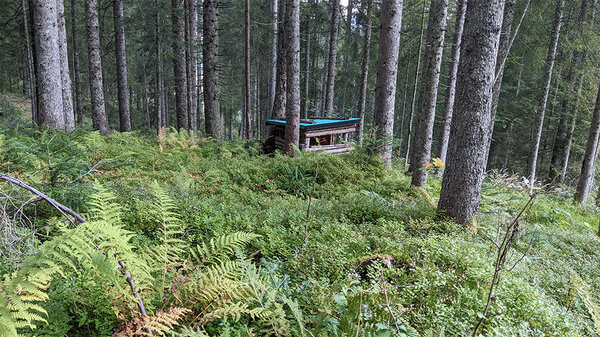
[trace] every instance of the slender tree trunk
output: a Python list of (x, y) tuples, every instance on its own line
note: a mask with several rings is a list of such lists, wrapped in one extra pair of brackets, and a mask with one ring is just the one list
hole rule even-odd
[(349, 60), (348, 56), (351, 51), (351, 45), (353, 41), (352, 30), (353, 5), (353, 0), (348, 0), (348, 3), (346, 15), (346, 32), (347, 36), (346, 43), (346, 53), (344, 53), (343, 58), (342, 68), (344, 72), (348, 71), (349, 64)]
[(270, 22), (270, 30), (271, 42), (269, 58), (269, 65), (268, 88), (268, 105), (267, 107), (268, 111), (273, 111), (273, 107), (275, 98), (276, 86), (277, 82), (278, 56), (278, 0), (270, 0), (270, 7), (271, 11)]
[(309, 8), (308, 13), (306, 19), (305, 34), (306, 38), (305, 51), (305, 66), (304, 89), (305, 95), (304, 100), (304, 104), (303, 117), (308, 118), (309, 114), (310, 98), (310, 94), (309, 90), (310, 86), (310, 72), (311, 50), (311, 27), (310, 25), (312, 9), (313, 4), (313, 0), (309, 0)]
[(371, 16), (372, 14), (373, 0), (367, 0), (366, 18), (366, 22), (364, 26), (365, 33), (363, 48), (363, 54), (362, 67), (361, 82), (359, 104), (359, 118), (360, 118), (358, 134), (358, 139), (359, 145), (363, 145), (364, 135), (364, 123), (366, 106), (367, 92), (369, 68), (372, 25), (372, 21)]
[(414, 118), (415, 106), (417, 99), (417, 90), (420, 71), (421, 57), (423, 41), (425, 22), (426, 4), (426, 0), (423, 0), (423, 9), (421, 21), (420, 35), (416, 67), (415, 68), (415, 74), (413, 90), (411, 105), (409, 116), (409, 120), (407, 134), (407, 148), (405, 156), (405, 164), (409, 163), (410, 154), (411, 148), (410, 148), (413, 125)]
[(64, 0), (56, 0), (57, 11), (58, 35), (61, 71), (62, 92), (63, 100), (63, 111), (65, 122), (65, 131), (70, 132), (75, 129), (75, 121), (72, 96), (71, 85), (70, 71), (68, 59), (67, 39), (66, 30), (66, 24), (64, 8)]
[(492, 98), (492, 90), (495, 78), (495, 66), (503, 15), (504, 2), (500, 0), (469, 0), (466, 16), (456, 88), (456, 102), (454, 108), (455, 113), (451, 125), (447, 164), (443, 178), (438, 210), (455, 219), (459, 223), (473, 226), (475, 228), (483, 178), (486, 164), (486, 150), (489, 134), (490, 114)]
[(576, 201), (582, 204), (586, 202), (588, 195), (591, 190), (593, 183), (595, 171), (595, 165), (597, 158), (597, 151), (600, 134), (600, 86), (599, 89), (592, 119), (588, 137), (585, 153), (582, 164), (581, 172), (576, 191), (575, 196)]
[(323, 59), (322, 84), (321, 88), (319, 101), (318, 106), (319, 115), (323, 117), (323, 114), (325, 103), (327, 87), (328, 71), (328, 62), (329, 48), (329, 44), (327, 43), (327, 39), (325, 39), (325, 47), (323, 55)]
[(332, 9), (331, 22), (329, 45), (327, 80), (325, 95), (325, 104), (323, 108), (322, 115), (328, 116), (332, 116), (334, 111), (334, 94), (337, 53), (337, 45), (339, 25), (339, 20), (340, 0), (331, 0)]
[(576, 125), (576, 112), (574, 112), (574, 116), (571, 117), (569, 130), (566, 139), (567, 139), (563, 157), (561, 163), (562, 163), (561, 168), (560, 182), (562, 185), (565, 181), (566, 176), (569, 162), (571, 149), (572, 147), (574, 132)]
[(184, 4), (184, 0), (171, 0), (172, 16), (171, 15), (172, 22), (173, 56), (173, 63), (175, 90), (175, 101), (177, 129), (189, 129), (188, 118), (187, 79), (185, 51), (185, 27)]
[(405, 77), (405, 82), (404, 80), (405, 86), (403, 92), (402, 110), (401, 111), (400, 124), (398, 132), (399, 141), (398, 152), (398, 156), (402, 156), (403, 134), (405, 122), (405, 117), (408, 97), (409, 79), (409, 70), (411, 67), (410, 59), (406, 64)]
[(58, 14), (57, 6), (55, 1), (33, 0), (33, 9), (34, 26), (37, 56), (37, 71), (38, 103), (39, 123), (49, 126), (58, 130), (65, 131), (65, 120), (63, 110), (61, 67), (59, 45), (59, 30), (57, 22)]
[(218, 66), (218, 11), (217, 6), (218, 2), (215, 0), (204, 0), (203, 5), (203, 61), (204, 77), (203, 75), (204, 87), (205, 121), (207, 135), (217, 139), (222, 139), (222, 126), (219, 105), (219, 94), (220, 88)]
[(553, 70), (555, 61), (563, 15), (565, 0), (557, 0), (557, 5), (554, 23), (551, 35), (549, 49), (544, 72), (543, 87), (543, 91), (540, 96), (539, 100), (538, 115), (539, 113), (538, 120), (535, 136), (530, 171), (530, 193), (532, 193), (535, 183), (538, 156), (543, 128), (545, 112), (551, 84)]
[(375, 92), (375, 106), (374, 115), (375, 125), (377, 129), (377, 138), (380, 143), (377, 150), (378, 154), (387, 165), (391, 165), (394, 115), (398, 61), (399, 45), (402, 16), (402, 0), (390, 0), (382, 3), (381, 12), (381, 27), (380, 31), (379, 56), (377, 67), (377, 76)]
[(32, 119), (35, 123), (38, 123), (37, 102), (37, 92), (36, 71), (36, 67), (34, 55), (35, 55), (34, 50), (35, 49), (34, 42), (33, 30), (32, 15), (31, 0), (22, 0), (24, 25), (24, 34), (26, 39), (27, 49), (27, 63), (29, 95), (31, 101)]
[(196, 0), (186, 0), (188, 29), (188, 44), (187, 49), (188, 59), (187, 72), (188, 78), (187, 82), (188, 88), (188, 124), (189, 130), (192, 135), (196, 135), (198, 128), (198, 96), (198, 54), (197, 50), (198, 46), (198, 32), (197, 28), (198, 24), (198, 10)]
[(245, 132), (243, 138), (247, 140), (252, 140), (252, 126), (250, 92), (250, 0), (245, 0), (245, 47), (244, 51), (245, 59), (245, 69), (244, 84), (245, 88), (244, 97), (245, 105), (244, 103), (245, 111), (244, 109), (246, 127), (245, 125)]
[(444, 43), (445, 32), (447, 24), (447, 16), (448, 0), (431, 0), (429, 19), (427, 33), (425, 55), (425, 59), (419, 99), (419, 108), (417, 114), (417, 121), (412, 146), (412, 157), (410, 161), (409, 171), (412, 171), (412, 186), (423, 186), (427, 180), (427, 172), (424, 166), (431, 161), (431, 153), (432, 141), (440, 73)]
[(300, 29), (299, 14), (300, 0), (287, 0), (285, 11), (286, 15), (285, 23), (286, 29), (286, 44), (287, 82), (286, 115), (285, 140), (285, 152), (292, 156), (295, 155), (293, 146), (297, 148), (299, 145), (299, 128), (300, 106)]
[(83, 122), (83, 112), (82, 93), (81, 82), (79, 54), (78, 32), (77, 17), (77, 9), (75, 0), (71, 0), (71, 45), (73, 57), (73, 70), (74, 98), (74, 103), (75, 113), (77, 116), (77, 124), (81, 125)]
[(98, 20), (98, 7), (97, 0), (85, 0), (86, 24), (86, 29), (88, 44), (89, 73), (91, 105), (93, 128), (100, 131), (100, 134), (105, 135), (109, 134), (109, 126), (105, 107), (101, 59), (100, 46), (100, 40)]
[(123, 0), (113, 0), (114, 28), (115, 26), (115, 55), (117, 71), (117, 79), (118, 99), (120, 122), (120, 132), (127, 132), (131, 131), (130, 104), (128, 94), (127, 67), (124, 26), (123, 19)]
[[(286, 51), (286, 44), (287, 40), (284, 20), (279, 20), (278, 24), (277, 53), (276, 87), (273, 108), (271, 114), (271, 118), (278, 119), (286, 119), (286, 114), (285, 110), (286, 106), (286, 91), (287, 76)], [(278, 8), (281, 13), (286, 13), (286, 0), (278, 0), (279, 4)]]
[(155, 112), (157, 120), (157, 133), (159, 136), (164, 135), (164, 131), (165, 123), (163, 117), (163, 102), (163, 95), (162, 68), (162, 55), (160, 37), (160, 19), (157, 11), (156, 19), (155, 42), (156, 69), (156, 81), (155, 104)]
[(443, 116), (442, 129), (440, 133), (438, 144), (438, 156), (442, 162), (446, 162), (446, 157), (450, 132), (450, 127), (451, 123), (456, 92), (456, 81), (458, 68), (460, 57), (460, 48), (464, 26), (466, 8), (468, 0), (459, 0), (457, 7), (457, 11), (455, 20), (453, 41), (451, 55), (450, 67), (446, 91), (444, 116)]

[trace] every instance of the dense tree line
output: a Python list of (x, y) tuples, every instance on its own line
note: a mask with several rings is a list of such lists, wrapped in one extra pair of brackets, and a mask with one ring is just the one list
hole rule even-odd
[(217, 139), (264, 140), (268, 134), (266, 118), (287, 119), (286, 143), (291, 155), (298, 144), (299, 119), (317, 116), (362, 118), (356, 141), (374, 148), (387, 164), (397, 159), (406, 165), (416, 187), (427, 183), (427, 165), (436, 157), (446, 163), (439, 208), (463, 223), (473, 222), (478, 207), (480, 186), (486, 171), (496, 169), (527, 176), (532, 192), (535, 186), (577, 185), (576, 201), (585, 202), (593, 187), (600, 132), (600, 94), (598, 90), (598, 0), (541, 1), (521, 0), (333, 0), (205, 1), (191, 0), (156, 1), (88, 0), (83, 2), (55, 0), (17, 0), (0, 3), (0, 90), (30, 97), (33, 121), (70, 133), (76, 124), (90, 125), (102, 134), (143, 129), (163, 133), (173, 128)]

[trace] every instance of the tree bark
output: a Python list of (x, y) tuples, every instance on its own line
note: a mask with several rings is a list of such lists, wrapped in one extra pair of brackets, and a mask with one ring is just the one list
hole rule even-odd
[(595, 171), (595, 165), (597, 157), (597, 151), (600, 134), (600, 86), (597, 97), (597, 98), (589, 132), (585, 153), (582, 164), (581, 172), (575, 195), (575, 200), (582, 204), (586, 202), (588, 195), (591, 190), (593, 183)]
[(300, 33), (299, 12), (300, 0), (287, 0), (285, 11), (286, 15), (286, 44), (287, 82), (286, 115), (285, 140), (285, 151), (290, 155), (295, 155), (295, 150), (299, 145), (299, 128), (300, 106)]
[(394, 114), (398, 61), (399, 45), (402, 16), (402, 0), (390, 0), (382, 3), (381, 12), (380, 40), (379, 47), (379, 57), (377, 65), (377, 77), (375, 91), (374, 118), (377, 131), (377, 139), (379, 143), (377, 147), (377, 153), (383, 160), (386, 165), (391, 165)]
[(313, 4), (313, 0), (308, 0), (309, 8), (306, 19), (305, 33), (304, 33), (306, 37), (305, 52), (304, 91), (305, 92), (304, 103), (303, 118), (309, 118), (310, 94), (309, 90), (310, 88), (310, 72), (311, 50), (311, 27), (310, 25), (312, 9)]
[(245, 74), (244, 79), (244, 86), (245, 88), (244, 97), (245, 105), (244, 103), (245, 125), (245, 130), (243, 138), (247, 140), (252, 140), (252, 120), (251, 116), (250, 85), (250, 0), (245, 0), (245, 44), (244, 53), (245, 63), (244, 70)]
[(321, 115), (332, 116), (334, 112), (334, 96), (335, 78), (337, 54), (337, 47), (339, 24), (339, 18), (340, 0), (331, 0), (332, 9), (330, 34), (329, 45), (327, 80), (325, 95), (325, 102)]
[(114, 28), (115, 26), (115, 54), (117, 73), (117, 79), (118, 99), (120, 122), (120, 132), (127, 132), (131, 131), (130, 102), (129, 103), (128, 89), (126, 52), (124, 27), (123, 18), (123, 0), (113, 0)]
[[(286, 114), (285, 110), (286, 106), (286, 85), (287, 81), (286, 46), (285, 44), (287, 39), (285, 35), (286, 31), (284, 21), (286, 20), (278, 20), (277, 49), (277, 60), (276, 83), (276, 87), (273, 108), (271, 112), (271, 118), (278, 119), (286, 119)], [(286, 11), (286, 0), (279, 0), (279, 11), (285, 15)]]
[(73, 104), (71, 86), (70, 69), (69, 69), (66, 28), (66, 24), (64, 8), (64, 0), (56, 0), (57, 12), (58, 36), (59, 52), (60, 56), (61, 76), (62, 89), (63, 113), (65, 121), (65, 132), (72, 132), (75, 127), (75, 122)]
[(33, 0), (33, 12), (35, 36), (37, 56), (37, 71), (38, 103), (39, 123), (49, 126), (58, 130), (65, 131), (65, 120), (63, 110), (62, 84), (60, 54), (59, 47), (59, 30), (57, 22), (58, 12), (56, 1)]
[(415, 106), (417, 99), (417, 90), (420, 71), (421, 57), (423, 41), (425, 22), (426, 4), (426, 0), (423, 0), (423, 10), (421, 20), (420, 34), (417, 61), (415, 68), (415, 74), (413, 90), (411, 103), (411, 107), (408, 118), (409, 120), (408, 124), (407, 137), (407, 147), (405, 157), (405, 164), (408, 164), (409, 161), (411, 148), (410, 148), (413, 126), (414, 118)]
[(163, 119), (163, 91), (164, 91), (162, 79), (162, 53), (160, 39), (160, 19), (158, 11), (156, 15), (155, 42), (156, 72), (155, 105), (155, 111), (157, 122), (157, 134), (160, 136), (164, 134), (165, 121)]
[(267, 107), (268, 111), (273, 111), (273, 107), (275, 98), (276, 87), (277, 81), (278, 57), (278, 0), (270, 0), (270, 7), (271, 11), (270, 22), (270, 33), (271, 41), (269, 59), (268, 93), (268, 105)]
[(188, 118), (187, 77), (185, 51), (185, 27), (184, 4), (184, 0), (172, 0), (171, 3), (172, 14), (171, 12), (173, 48), (173, 67), (174, 73), (175, 95), (176, 125), (178, 130), (184, 129), (189, 130)]
[(530, 171), (530, 192), (532, 194), (535, 182), (538, 156), (543, 128), (544, 122), (544, 117), (551, 84), (552, 76), (556, 55), (562, 22), (565, 0), (557, 0), (557, 4), (554, 22), (550, 40), (549, 48), (544, 71), (543, 86), (543, 90), (539, 98), (538, 114), (539, 114), (535, 135), (534, 143), (534, 147), (532, 155)]
[(413, 139), (412, 147), (412, 157), (410, 161), (409, 171), (412, 172), (412, 180), (411, 184), (414, 186), (423, 186), (427, 180), (427, 172), (424, 166), (431, 161), (431, 151), (438, 89), (444, 43), (445, 32), (447, 23), (447, 16), (448, 0), (431, 0), (427, 33), (424, 66), (419, 99), (419, 106), (417, 114), (417, 122)]
[(451, 126), (447, 163), (443, 178), (438, 210), (455, 219), (458, 223), (475, 226), (480, 199), (481, 189), (486, 163), (486, 150), (489, 134), (490, 114), (495, 73), (495, 66), (502, 23), (504, 0), (470, 0), (467, 7), (456, 88), (456, 102), (454, 108), (455, 114)]
[(86, 29), (88, 44), (89, 73), (91, 104), (93, 128), (100, 131), (100, 134), (106, 135), (110, 132), (109, 128), (105, 105), (103, 85), (102, 67), (100, 49), (100, 43), (98, 19), (98, 7), (97, 0), (85, 0), (86, 24)]
[(218, 140), (222, 138), (222, 126), (219, 105), (219, 94), (220, 88), (218, 66), (218, 10), (217, 6), (218, 2), (215, 0), (204, 0), (203, 5), (203, 66), (204, 72), (203, 76), (204, 88), (205, 120), (206, 134)]
[(81, 125), (83, 122), (83, 112), (82, 93), (81, 82), (79, 54), (79, 50), (77, 16), (77, 9), (75, 0), (71, 0), (71, 43), (73, 62), (73, 81), (74, 87), (74, 105), (75, 113), (77, 116), (77, 124)]
[(464, 26), (466, 8), (468, 0), (459, 0), (457, 7), (457, 11), (455, 20), (453, 41), (451, 55), (450, 67), (446, 91), (445, 94), (445, 107), (440, 135), (438, 143), (438, 156), (442, 162), (446, 162), (446, 158), (450, 128), (453, 112), (456, 90), (456, 81), (458, 68), (460, 57), (460, 48)]
[(359, 122), (358, 139), (359, 145), (363, 145), (364, 135), (364, 124), (366, 105), (367, 92), (370, 56), (370, 50), (372, 30), (372, 21), (371, 16), (372, 14), (373, 0), (367, 0), (366, 21), (364, 28), (365, 32), (363, 48), (362, 68), (359, 105), (359, 116), (360, 120)]
[(33, 8), (32, 1), (22, 0), (23, 12), (23, 17), (24, 21), (23, 24), (27, 47), (26, 49), (27, 53), (27, 66), (29, 86), (29, 96), (31, 101), (32, 119), (35, 123), (39, 123), (37, 109), (38, 109), (37, 94), (36, 66), (35, 59), (35, 47), (33, 29), (33, 17), (32, 19)]
[(343, 58), (342, 68), (344, 72), (348, 71), (349, 64), (349, 60), (348, 55), (351, 50), (351, 45), (353, 41), (352, 30), (353, 5), (353, 0), (348, 0), (348, 3), (346, 15), (346, 27), (347, 33), (346, 31), (347, 36), (346, 41), (346, 53), (344, 53)]
[(188, 77), (187, 83), (188, 87), (188, 124), (189, 130), (192, 135), (196, 135), (198, 128), (198, 80), (198, 54), (197, 50), (198, 46), (198, 10), (196, 0), (186, 0), (188, 15), (188, 45), (187, 47), (189, 60), (188, 61), (188, 69), (187, 73)]

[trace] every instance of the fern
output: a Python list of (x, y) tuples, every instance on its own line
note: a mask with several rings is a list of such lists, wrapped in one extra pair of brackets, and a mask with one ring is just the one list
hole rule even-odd
[(191, 250), (191, 256), (194, 261), (201, 264), (212, 263), (228, 254), (233, 254), (237, 248), (238, 249), (249, 242), (259, 237), (259, 235), (243, 232), (234, 233), (211, 239), (208, 243), (202, 243)]
[[(178, 325), (178, 321), (182, 319), (189, 311), (188, 309), (175, 307), (166, 311), (158, 310), (155, 315), (149, 316), (147, 315), (137, 320), (130, 322), (122, 331), (115, 333), (114, 337), (148, 336), (166, 336), (167, 333), (171, 332), (174, 327)], [(152, 334), (147, 333), (148, 330), (152, 331)]]
[[(89, 272), (99, 284), (107, 284), (111, 290), (109, 294), (114, 300), (125, 301), (133, 308), (136, 301), (135, 294), (131, 293), (125, 280), (125, 273), (128, 271), (135, 275), (138, 287), (144, 288), (153, 283), (152, 279), (144, 263), (140, 261), (129, 242), (132, 234), (121, 227), (120, 220), (120, 210), (118, 206), (110, 203), (112, 195), (98, 185), (98, 192), (93, 198), (93, 215), (90, 222), (81, 224), (75, 228), (63, 229), (60, 235), (42, 244), (37, 253), (26, 258), (17, 271), (6, 277), (0, 285), (0, 303), (6, 304), (0, 307), (0, 336), (17, 336), (20, 328), (35, 329), (38, 324), (46, 322), (47, 313), (40, 304), (48, 299), (46, 291), (54, 277), (67, 275), (68, 270), (77, 273), (83, 271)], [(119, 270), (117, 261), (125, 261), (127, 270)]]

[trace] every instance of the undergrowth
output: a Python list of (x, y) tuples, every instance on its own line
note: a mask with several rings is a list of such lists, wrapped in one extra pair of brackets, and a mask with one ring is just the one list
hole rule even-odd
[[(495, 257), (494, 236), (530, 198), (518, 177), (490, 175), (484, 185), (478, 234), (437, 218), (434, 207), (439, 195), (440, 181), (435, 175), (425, 189), (414, 189), (400, 166), (388, 169), (365, 148), (340, 156), (303, 152), (297, 157), (260, 155), (260, 145), (192, 138), (172, 131), (161, 138), (139, 132), (115, 133), (107, 137), (83, 129), (67, 135), (35, 127), (18, 117), (14, 107), (0, 99), (0, 170), (30, 184), (78, 212), (92, 217), (99, 212), (89, 202), (98, 195), (98, 186), (111, 196), (110, 204), (120, 205), (119, 217), (110, 223), (129, 234), (119, 239), (138, 265), (142, 297), (147, 300), (150, 318), (136, 317), (132, 301), (115, 290), (128, 284), (112, 285), (119, 273), (100, 281), (92, 269), (81, 266), (46, 275), (38, 320), (36, 331), (21, 324), (20, 334), (41, 336), (134, 334), (160, 321), (165, 329), (182, 336), (241, 336), (260, 335), (303, 336), (468, 336), (482, 315)], [(600, 243), (595, 235), (599, 223), (595, 206), (574, 206), (568, 188), (539, 193), (532, 208), (525, 215), (518, 238), (506, 264), (512, 267), (503, 276), (480, 334), (486, 336), (590, 336), (599, 334)], [(70, 231), (53, 208), (1, 182), (0, 242), (12, 242), (14, 247), (4, 246), (0, 260), (4, 266), (15, 251), (25, 257), (9, 261), (15, 268), (1, 268), (0, 294), (7, 291), (22, 269), (31, 267), (30, 259)], [(206, 303), (191, 301), (203, 289), (199, 279), (190, 278), (196, 271), (213, 266), (219, 261), (235, 261), (237, 272), (226, 287), (233, 292), (216, 302), (222, 304), (212, 316)], [(215, 252), (210, 240), (242, 232), (253, 233), (244, 248)]]

